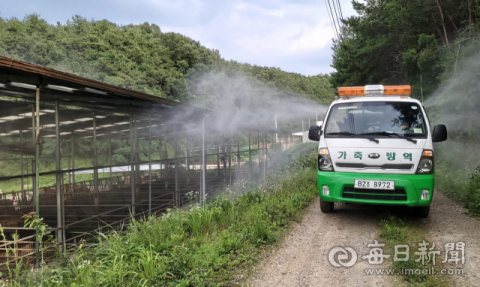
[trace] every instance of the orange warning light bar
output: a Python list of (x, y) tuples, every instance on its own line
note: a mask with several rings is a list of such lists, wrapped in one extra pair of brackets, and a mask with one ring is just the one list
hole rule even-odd
[(412, 90), (412, 87), (409, 85), (399, 85), (397, 86), (384, 86), (384, 95), (410, 95)]
[(339, 97), (359, 96), (371, 96), (394, 95), (410, 95), (413, 88), (409, 85), (386, 86), (380, 85), (368, 85), (363, 87), (358, 86), (354, 87), (339, 87), (338, 92)]
[(340, 97), (347, 96), (364, 96), (365, 94), (365, 87), (339, 87), (338, 92), (338, 93)]

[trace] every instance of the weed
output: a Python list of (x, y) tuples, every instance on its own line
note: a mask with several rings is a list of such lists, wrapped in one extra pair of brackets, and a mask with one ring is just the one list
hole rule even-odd
[(138, 221), (133, 219), (126, 232), (121, 234), (115, 231), (108, 234), (99, 234), (97, 243), (80, 246), (75, 253), (76, 260), (53, 269), (45, 268), (37, 272), (25, 272), (18, 278), (12, 277), (16, 285), (28, 286), (35, 285), (48, 286), (57, 286), (61, 284), (67, 286), (194, 286), (231, 285), (237, 272), (255, 263), (262, 246), (273, 244), (281, 235), (289, 221), (293, 219), (299, 220), (297, 213), (309, 204), (318, 192), (316, 185), (315, 168), (315, 155), (311, 153), (304, 158), (298, 158), (292, 166), (273, 173), (259, 186), (243, 185), (247, 190), (233, 194), (226, 193), (215, 198), (203, 206), (199, 205), (197, 195), (191, 193), (192, 203), (190, 210), (171, 209), (160, 217), (153, 217)]
[(423, 241), (426, 237), (425, 230), (420, 227), (416, 219), (405, 218), (392, 215), (382, 215), (379, 221), (380, 231), (380, 235), (383, 240), (385, 240), (389, 254), (394, 254), (394, 249), (395, 245), (409, 245), (409, 253), (407, 261), (394, 261), (391, 267), (394, 269), (396, 274), (401, 274), (402, 278), (411, 286), (433, 287), (434, 286), (448, 286), (448, 283), (442, 280), (440, 276), (431, 275), (420, 272), (409, 272), (412, 271), (421, 271), (427, 268), (434, 268), (437, 273), (440, 269), (441, 264), (434, 266), (433, 262), (424, 265), (419, 261), (417, 263), (418, 256), (415, 255), (415, 249), (411, 246)]
[(406, 237), (408, 226), (406, 221), (393, 215), (389, 215), (379, 221), (381, 222), (379, 223), (381, 230), (380, 236), (386, 240), (392, 242), (406, 242)]

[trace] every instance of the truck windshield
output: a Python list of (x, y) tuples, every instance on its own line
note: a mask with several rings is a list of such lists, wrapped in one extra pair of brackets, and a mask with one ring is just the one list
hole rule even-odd
[(404, 137), (426, 138), (426, 126), (423, 114), (419, 105), (415, 103), (403, 102), (389, 102), (364, 102), (342, 103), (334, 105), (331, 109), (325, 127), (325, 137), (344, 137), (348, 133), (350, 138), (355, 135), (379, 135), (388, 136), (388, 134), (397, 134)]

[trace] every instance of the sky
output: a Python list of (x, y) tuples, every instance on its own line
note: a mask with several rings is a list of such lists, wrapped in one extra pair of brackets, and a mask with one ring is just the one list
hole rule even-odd
[[(163, 32), (177, 32), (198, 41), (208, 48), (218, 50), (223, 58), (249, 64), (279, 68), (285, 71), (309, 75), (334, 72), (331, 66), (332, 58), (332, 40), (334, 33), (324, 0), (134, 0), (84, 0), (80, 1), (52, 0), (18, 0), (14, 1), (0, 0), (0, 17), (23, 19), (27, 14), (37, 13), (50, 24), (63, 23), (77, 15), (96, 20), (106, 19), (119, 25), (136, 24), (147, 22), (157, 24)], [(349, 0), (340, 0), (344, 18), (356, 14)]]

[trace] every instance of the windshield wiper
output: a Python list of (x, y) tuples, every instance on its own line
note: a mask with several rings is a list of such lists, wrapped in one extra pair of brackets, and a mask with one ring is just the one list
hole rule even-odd
[(333, 132), (335, 133), (330, 133), (326, 134), (327, 136), (330, 135), (335, 135), (348, 136), (354, 138), (362, 138), (367, 139), (374, 142), (379, 143), (379, 140), (376, 139), (368, 136), (366, 136), (362, 134), (357, 134), (349, 132)]
[(403, 136), (397, 133), (395, 133), (383, 131), (384, 132), (379, 132), (363, 133), (360, 135), (380, 135), (397, 138), (404, 139), (408, 141), (412, 142), (416, 144), (417, 142), (417, 141), (411, 138)]

